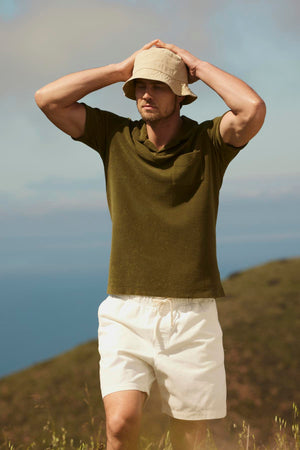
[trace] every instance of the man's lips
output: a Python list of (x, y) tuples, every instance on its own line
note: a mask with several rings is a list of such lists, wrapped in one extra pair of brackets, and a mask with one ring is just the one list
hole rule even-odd
[(146, 104), (142, 105), (142, 108), (147, 109), (154, 109), (157, 107), (155, 105), (151, 104)]

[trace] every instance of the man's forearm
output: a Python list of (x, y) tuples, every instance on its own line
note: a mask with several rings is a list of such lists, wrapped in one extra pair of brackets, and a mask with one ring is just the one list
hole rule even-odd
[(67, 75), (54, 81), (40, 89), (36, 92), (35, 97), (37, 103), (41, 109), (52, 106), (55, 107), (66, 108), (90, 93), (104, 87), (124, 80), (124, 75), (120, 64), (112, 64), (103, 67), (85, 70)]
[(59, 79), (45, 86), (37, 91), (35, 95), (36, 102), (41, 109), (48, 107), (57, 107), (61, 109), (69, 107), (88, 94), (102, 88), (115, 83), (125, 81), (131, 76), (136, 55), (141, 51), (150, 48), (158, 41), (154, 40), (145, 45), (140, 49), (123, 61), (116, 64), (111, 64), (100, 68), (90, 69), (75, 73), (70, 74)]
[(256, 92), (240, 79), (206, 62), (199, 59), (187, 51), (172, 44), (167, 44), (159, 40), (157, 41), (156, 46), (169, 49), (180, 56), (186, 64), (188, 70), (189, 82), (202, 81), (215, 91), (224, 101), (227, 105), (230, 111), (223, 116), (220, 126), (220, 133), (225, 142), (234, 146), (239, 147), (247, 143), (259, 130), (263, 124), (266, 112), (266, 107), (264, 102)]
[(195, 76), (206, 84), (211, 88), (222, 98), (229, 108), (234, 114), (239, 114), (245, 112), (249, 113), (249, 109), (253, 108), (255, 109), (260, 104), (264, 102), (253, 89), (240, 79), (232, 75), (205, 61), (197, 60), (199, 61), (196, 66)]
[(77, 138), (83, 134), (85, 128), (86, 116), (86, 108), (77, 101), (88, 94), (112, 84), (128, 80), (131, 76), (136, 55), (141, 51), (149, 48), (156, 43), (157, 40), (150, 42), (121, 62), (94, 69), (90, 69), (65, 76), (51, 83), (36, 91), (35, 96), (35, 100), (40, 109), (43, 111), (50, 121), (60, 129), (72, 137)]

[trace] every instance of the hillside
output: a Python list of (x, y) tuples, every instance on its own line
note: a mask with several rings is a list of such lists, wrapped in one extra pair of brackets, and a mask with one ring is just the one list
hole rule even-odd
[(299, 381), (300, 377), (299, 354), (300, 319), (300, 258), (270, 262), (262, 266), (255, 267), (244, 272), (232, 274), (224, 283), (226, 298), (218, 303), (219, 316), (224, 332), (224, 343), (228, 388), (228, 425), (235, 421), (240, 422), (241, 418), (245, 418), (255, 432), (262, 440), (266, 440), (272, 431), (273, 420), (276, 415), (291, 418), (293, 400), (299, 406), (300, 402)]
[[(240, 425), (244, 419), (249, 423), (258, 440), (266, 442), (272, 432), (274, 415), (290, 417), (293, 401), (300, 405), (299, 390), (299, 354), (298, 345), (300, 325), (300, 258), (272, 262), (243, 272), (233, 274), (224, 281), (226, 298), (218, 301), (219, 315), (224, 333), (224, 343), (228, 384), (228, 416), (225, 421), (213, 421), (212, 428), (221, 449), (231, 447), (226, 445), (234, 431), (233, 423)], [(28, 444), (35, 440), (42, 442), (42, 435), (47, 432), (42, 429), (48, 420), (58, 429), (63, 426), (76, 441), (88, 441), (90, 436), (97, 436), (99, 425), (104, 419), (103, 405), (99, 395), (97, 342), (89, 342), (51, 360), (4, 378), (0, 380), (0, 420), (2, 433), (0, 443), (10, 440), (21, 448), (21, 444)], [(142, 434), (158, 439), (167, 423), (167, 419), (159, 414), (159, 399), (155, 386), (152, 397), (146, 407)]]

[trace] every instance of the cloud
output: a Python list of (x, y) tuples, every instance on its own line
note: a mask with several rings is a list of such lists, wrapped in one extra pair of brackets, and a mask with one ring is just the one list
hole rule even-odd
[[(9, 43), (9, 45), (2, 45), (0, 54), (5, 78), (1, 84), (4, 89), (16, 90), (27, 85), (36, 86), (37, 79), (41, 79), (45, 82), (62, 75), (67, 71), (84, 69), (90, 66), (102, 65), (128, 57), (128, 51), (134, 51), (142, 45), (162, 28), (162, 22), (153, 10), (149, 9), (143, 12), (138, 8), (114, 2), (92, 0), (85, 2), (74, 0), (43, 2), (32, 0), (24, 14), (10, 21), (2, 21), (0, 29), (0, 39), (2, 43)], [(151, 27), (145, 26), (145, 17), (147, 17), (147, 23), (151, 23)], [(141, 30), (142, 22), (145, 31), (143, 36)], [(131, 29), (135, 29), (135, 33), (127, 33)]]
[(251, 176), (232, 176), (225, 178), (222, 189), (222, 196), (224, 200), (237, 199), (253, 199), (265, 201), (268, 200), (275, 200), (280, 198), (299, 199), (300, 195), (300, 173), (280, 174), (266, 174), (262, 173)]
[[(267, 120), (262, 130), (251, 144), (251, 152), (247, 149), (230, 165), (229, 172), (250, 174), (257, 173), (258, 163), (266, 172), (293, 171), (299, 161), (299, 154), (296, 145), (287, 144), (287, 139), (297, 143), (297, 70), (294, 46), (288, 46), (288, 40), (281, 39), (288, 16), (297, 14), (299, 7), (293, 0), (273, 2), (225, 0), (175, 2), (171, 0), (70, 0), (45, 2), (38, 0), (14, 0), (17, 13), (4, 20), (0, 18), (1, 96), (2, 151), (1, 160), (1, 183), (4, 190), (17, 193), (19, 198), (36, 200), (33, 183), (53, 179), (95, 178), (98, 174), (103, 179), (102, 166), (97, 154), (81, 144), (75, 144), (47, 121), (34, 104), (33, 92), (43, 85), (67, 73), (119, 61), (154, 37), (160, 37), (168, 42), (173, 42), (239, 76), (255, 88), (266, 99), (268, 106)], [(137, 117), (135, 103), (124, 98), (119, 83), (88, 96), (87, 103), (128, 116)], [(226, 107), (221, 99), (201, 82), (192, 85), (200, 100), (182, 112), (199, 121), (222, 114)], [(264, 186), (260, 181), (237, 180), (235, 184), (229, 184), (228, 172), (224, 181), (224, 195), (235, 196), (283, 195), (285, 184), (272, 182), (272, 193), (269, 185)], [(40, 185), (40, 196), (46, 195), (46, 185)], [(275, 28), (282, 12), (284, 25)], [(57, 199), (53, 184), (48, 193)], [(60, 200), (65, 196), (65, 204), (70, 199), (64, 191)], [(287, 148), (288, 157), (283, 156), (282, 148)], [(289, 137), (285, 132), (288, 128)]]
[[(191, 2), (190, 8), (183, 7), (180, 2), (174, 3), (170, 1), (163, 2), (143, 0), (139, 2), (126, 1), (90, 0), (83, 2), (79, 0), (71, 0), (44, 2), (37, 0), (28, 0), (22, 8), (22, 13), (12, 17), (11, 20), (0, 20), (0, 41), (9, 44), (1, 46), (0, 54), (2, 67), (2, 93), (12, 93), (24, 88), (35, 88), (63, 75), (70, 72), (120, 61), (149, 41), (157, 37), (180, 44), (185, 42), (192, 43), (188, 36), (193, 34), (193, 28), (195, 28), (197, 50), (208, 46), (209, 37), (204, 29), (205, 23), (218, 1), (213, 1), (209, 7), (201, 8), (197, 7), (197, 3)], [(190, 26), (197, 23), (197, 28)], [(196, 11), (197, 17), (193, 18)]]
[(19, 10), (18, 6), (15, 0), (2, 0), (0, 4), (0, 17), (5, 20), (9, 20), (13, 18), (18, 14)]
[(300, 18), (300, 4), (299, 0), (281, 0), (277, 2), (271, 1), (273, 0), (268, 0), (268, 5), (270, 9), (270, 13), (275, 20), (278, 26), (281, 30), (285, 32), (292, 33), (299, 36), (299, 32), (300, 30), (299, 26)]
[(29, 189), (39, 193), (64, 193), (62, 192), (69, 193), (71, 192), (76, 195), (80, 192), (95, 191), (99, 192), (103, 188), (102, 184), (98, 178), (92, 179), (70, 179), (56, 177), (52, 177), (41, 181), (28, 183), (27, 186)]
[(57, 176), (38, 181), (33, 181), (26, 184), (23, 190), (15, 192), (11, 191), (0, 191), (0, 196), (1, 212), (2, 218), (7, 217), (11, 217), (17, 214), (21, 214), (25, 217), (41, 216), (45, 214), (56, 214), (67, 212), (107, 211), (107, 204), (104, 181), (102, 178), (63, 178)]
[(288, 231), (280, 233), (273, 232), (257, 233), (255, 232), (247, 234), (224, 235), (219, 238), (219, 242), (222, 244), (233, 243), (251, 242), (255, 243), (264, 242), (262, 243), (273, 242), (279, 242), (288, 240), (292, 240), (296, 241), (300, 240), (300, 232), (294, 231)]
[[(31, 181), (26, 184), (24, 190), (15, 193), (0, 191), (0, 199), (2, 220), (9, 220), (17, 215), (30, 218), (56, 214), (73, 213), (83, 214), (91, 212), (95, 213), (104, 212), (108, 215), (108, 211), (104, 180), (100, 177), (88, 178), (71, 178), (55, 176), (38, 181)], [(221, 190), (220, 203), (220, 219), (228, 221), (235, 214), (233, 221), (237, 220), (241, 224), (243, 220), (247, 221), (249, 215), (254, 214), (257, 218), (260, 228), (270, 214), (276, 216), (275, 221), (279, 226), (281, 219), (275, 215), (281, 211), (282, 219), (294, 226), (299, 219), (299, 215), (294, 205), (299, 202), (300, 190), (300, 178), (298, 174), (280, 175), (263, 174), (252, 176), (230, 176), (225, 179)]]
[[(128, 56), (128, 52), (134, 51), (148, 41), (156, 37), (171, 41), (187, 48), (198, 55), (204, 54), (206, 58), (214, 51), (221, 51), (225, 42), (229, 42), (230, 28), (235, 27), (235, 42), (245, 36), (243, 26), (237, 40), (237, 24), (249, 16), (254, 27), (254, 17), (258, 17), (255, 23), (260, 25), (254, 34), (268, 35), (263, 23), (266, 18), (277, 24), (278, 29), (283, 30), (287, 28), (298, 29), (300, 3), (295, 0), (272, 2), (268, 1), (262, 5), (257, 2), (247, 2), (216, 0), (206, 2), (195, 0), (187, 0), (183, 2), (175, 2), (168, 0), (163, 2), (144, 0), (138, 2), (130, 1), (89, 0), (85, 2), (74, 0), (43, 2), (39, 0), (24, 0), (21, 10), (14, 16), (13, 11), (20, 7), (21, 3), (16, 1), (10, 4), (15, 5), (13, 9), (1, 9), (11, 11), (11, 20), (0, 20), (0, 39), (3, 44), (0, 53), (2, 69), (2, 79), (0, 94), (18, 92), (23, 88), (34, 89), (68, 72), (119, 61)], [(223, 27), (222, 16), (231, 21), (228, 28)], [(230, 11), (230, 17), (226, 16), (226, 12)]]
[(9, 195), (0, 192), (1, 210), (2, 220), (6, 217), (11, 217), (16, 214), (20, 214), (24, 217), (33, 217), (42, 216), (46, 214), (70, 212), (76, 212), (81, 211), (82, 213), (90, 211), (107, 211), (107, 205), (106, 196), (103, 191), (95, 190), (79, 191), (74, 190), (69, 192), (59, 191), (52, 192), (34, 193), (28, 194), (21, 198), (19, 196)]

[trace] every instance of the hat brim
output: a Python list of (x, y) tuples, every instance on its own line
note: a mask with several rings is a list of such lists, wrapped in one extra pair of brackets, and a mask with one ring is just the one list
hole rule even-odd
[(132, 100), (136, 100), (135, 87), (135, 81), (138, 79), (144, 79), (163, 82), (163, 83), (167, 84), (174, 93), (176, 95), (185, 97), (182, 102), (183, 105), (189, 104), (196, 100), (197, 96), (192, 92), (186, 83), (172, 79), (166, 74), (156, 70), (147, 68), (142, 68), (136, 72), (134, 76), (133, 76), (124, 83), (123, 89), (125, 96)]

